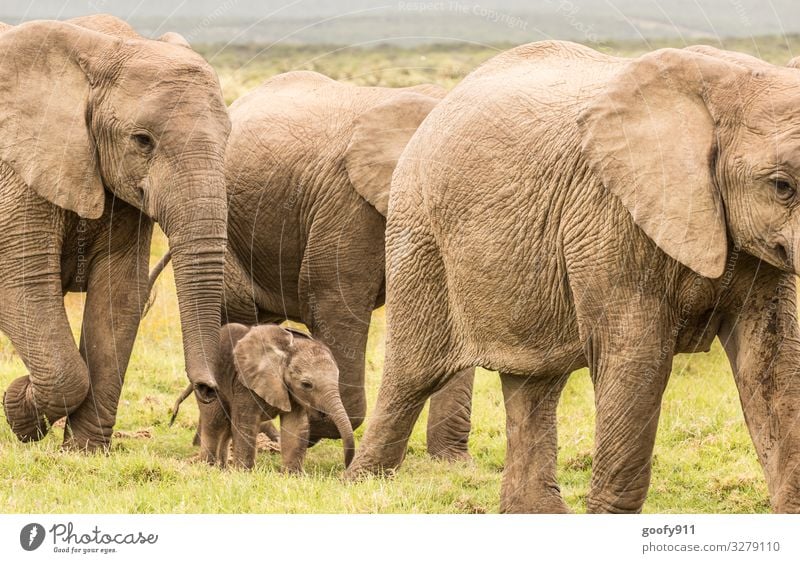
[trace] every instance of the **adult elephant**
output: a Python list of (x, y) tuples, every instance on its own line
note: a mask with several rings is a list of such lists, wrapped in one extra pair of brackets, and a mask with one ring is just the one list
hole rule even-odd
[[(232, 130), (226, 155), (226, 175), (229, 200), (228, 245), (225, 267), (224, 322), (251, 324), (289, 320), (305, 323), (314, 335), (332, 350), (340, 370), (341, 399), (355, 429), (362, 423), (366, 409), (364, 381), (366, 343), (372, 310), (384, 303), (384, 229), (391, 176), (400, 153), (420, 123), (446, 93), (440, 86), (426, 85), (397, 89), (346, 85), (314, 72), (291, 72), (274, 77), (235, 102), (230, 109)], [(432, 400), (428, 431), (428, 449), (433, 455), (445, 458), (467, 458), (473, 369), (465, 369), (451, 386)], [(339, 436), (331, 420), (312, 421), (310, 439)]]
[(566, 512), (556, 479), (556, 404), (570, 372), (588, 365), (595, 388), (596, 436), (588, 510), (592, 512), (637, 512), (645, 501), (662, 394), (676, 353), (708, 350), (714, 337), (719, 337), (730, 359), (747, 423), (766, 477), (774, 511), (800, 511), (800, 335), (796, 318), (795, 275), (800, 269), (800, 221), (797, 188), (800, 177), (800, 84), (795, 71), (711, 48), (659, 50), (635, 59), (615, 58), (572, 43), (544, 42), (518, 47), (490, 60), (461, 83), (428, 117), (408, 146), (395, 172), (387, 233), (388, 351), (376, 412), (349, 471), (349, 476), (400, 466), (409, 432), (424, 399), (450, 379), (455, 368), (478, 364), (500, 371), (506, 407), (508, 446), (500, 508), (509, 512)]
[[(174, 257), (187, 373), (202, 401), (213, 398), (216, 386), (213, 370), (218, 339), (227, 209), (224, 187), (224, 148), (231, 127), (216, 75), (206, 62), (173, 33), (159, 41), (143, 40), (127, 24), (108, 15), (65, 22), (36, 21), (0, 30), (0, 131), (3, 139), (0, 143), (0, 228), (5, 233), (0, 242), (1, 330), (8, 336), (30, 373), (11, 382), (3, 397), (6, 417), (18, 439), (26, 441), (42, 439), (54, 420), (68, 415), (65, 447), (90, 450), (109, 446), (123, 379), (147, 294), (148, 257), (153, 220), (158, 221), (167, 235)], [(76, 348), (64, 308), (63, 294), (68, 291), (86, 291), (80, 346)]]

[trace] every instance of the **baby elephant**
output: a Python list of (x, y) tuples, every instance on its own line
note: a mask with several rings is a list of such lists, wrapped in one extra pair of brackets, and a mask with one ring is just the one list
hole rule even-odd
[(232, 323), (221, 327), (219, 363), (217, 371), (218, 399), (207, 404), (199, 404), (200, 414), (199, 426), (201, 458), (212, 464), (226, 465), (229, 445), (233, 440), (233, 462), (236, 466), (249, 469), (253, 467), (256, 453), (256, 437), (262, 422), (280, 415), (280, 442), (284, 471), (301, 472), (308, 443), (310, 421), (329, 417), (343, 437), (345, 465), (349, 465), (354, 453), (353, 431), (339, 395), (339, 372), (331, 351), (322, 343), (299, 331), (270, 324), (251, 327)]

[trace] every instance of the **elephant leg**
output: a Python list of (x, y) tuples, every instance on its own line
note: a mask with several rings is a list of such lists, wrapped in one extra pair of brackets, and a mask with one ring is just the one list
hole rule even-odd
[(431, 397), (430, 402), (427, 429), (427, 450), (431, 456), (446, 460), (469, 460), (468, 443), (471, 426), (471, 417), (472, 397), (474, 378), (474, 368), (469, 368), (456, 374), (449, 383)]
[[(332, 223), (329, 218), (317, 219), (311, 227), (299, 277), (298, 294), (303, 305), (302, 318), (315, 336), (330, 348), (338, 365), (340, 375), (339, 384), (342, 403), (354, 430), (362, 424), (366, 414), (365, 373), (365, 353), (371, 319), (384, 280), (384, 219), (364, 201), (356, 207), (338, 211), (337, 222)], [(314, 443), (321, 438), (339, 438), (339, 433), (335, 424), (327, 417), (311, 421), (310, 441)]]
[[(44, 437), (52, 423), (74, 411), (84, 400), (89, 390), (89, 376), (88, 369), (75, 344), (64, 306), (60, 274), (60, 246), (48, 236), (37, 242), (35, 248), (28, 248), (26, 242), (21, 243), (23, 258), (16, 263), (3, 263), (5, 292), (0, 310), (0, 328), (6, 334), (28, 370), (29, 375), (14, 379), (6, 390), (3, 399), (5, 415), (15, 435), (22, 441), (35, 441)], [(4, 243), (13, 244), (13, 236), (7, 233)]]
[(501, 374), (506, 413), (507, 452), (501, 492), (501, 513), (565, 513), (569, 511), (561, 496), (556, 476), (557, 440), (556, 409), (560, 395), (569, 377), (568, 373), (555, 376), (536, 376), (526, 377), (515, 375)]
[(260, 428), (260, 432), (265, 434), (271, 441), (276, 443), (280, 441), (280, 435), (277, 429), (276, 429), (272, 420), (261, 421)]
[(255, 466), (256, 448), (256, 440), (259, 429), (262, 414), (257, 406), (249, 396), (249, 391), (243, 389), (232, 402), (231, 411), (231, 429), (233, 444), (233, 461), (236, 467), (246, 469), (251, 469)]
[(87, 281), (87, 296), (84, 310), (80, 349), (89, 369), (90, 389), (87, 398), (68, 418), (64, 441), (65, 448), (91, 451), (109, 447), (124, 379), (139, 325), (143, 308), (148, 298), (148, 263), (151, 229), (150, 221), (139, 222), (137, 217), (130, 217), (132, 233), (126, 231), (123, 217), (115, 218), (115, 230), (110, 240), (103, 240), (105, 246), (126, 242), (126, 246), (108, 251), (99, 251), (94, 257)]
[[(629, 336), (626, 344), (614, 338), (595, 336), (588, 345), (591, 372), (595, 390), (596, 418), (595, 448), (590, 489), (587, 499), (587, 512), (636, 513), (640, 512), (649, 488), (652, 456), (659, 416), (662, 396), (668, 380), (672, 361), (672, 344), (640, 334), (635, 338), (623, 328), (607, 331)], [(655, 315), (650, 315), (651, 326), (661, 325)], [(628, 326), (643, 326), (637, 322)]]
[(229, 417), (219, 400), (206, 404), (200, 404), (200, 422), (199, 426), (200, 440), (200, 459), (212, 465), (217, 464), (224, 466), (227, 458), (227, 450), (231, 432), (230, 428), (231, 424)]
[(424, 225), (409, 224), (400, 218), (393, 228), (391, 219), (387, 228), (387, 240), (397, 239), (395, 243), (387, 246), (387, 342), (384, 372), (375, 409), (355, 457), (345, 473), (348, 478), (357, 478), (360, 474), (391, 472), (402, 463), (413, 427), (425, 402), (432, 394), (441, 389), (460, 371), (477, 364), (474, 359), (462, 355), (462, 348), (452, 329), (444, 269), (435, 241)]
[[(365, 354), (372, 312), (379, 287), (379, 280), (365, 288), (356, 278), (351, 276), (352, 284), (346, 283), (347, 293), (338, 288), (332, 288), (322, 285), (338, 279), (336, 272), (327, 272), (323, 270), (315, 272), (318, 277), (317, 285), (308, 289), (308, 325), (314, 337), (327, 345), (333, 354), (339, 369), (339, 386), (341, 399), (354, 430), (363, 423), (366, 412), (365, 374)], [(311, 421), (310, 440), (312, 444), (323, 438), (339, 438), (339, 432), (332, 420), (326, 416)], [(347, 273), (340, 272), (341, 277)]]
[[(366, 414), (366, 397), (364, 380), (365, 372), (365, 354), (369, 325), (359, 321), (347, 322), (327, 312), (327, 309), (321, 309), (316, 316), (311, 329), (314, 336), (326, 344), (334, 355), (340, 373), (339, 386), (342, 403), (354, 430), (362, 424)], [(339, 438), (339, 432), (332, 420), (327, 417), (311, 420), (310, 440), (312, 444), (323, 438)], [(341, 317), (341, 312), (336, 311), (336, 315)]]
[(308, 447), (310, 426), (309, 418), (305, 410), (295, 405), (292, 411), (281, 414), (280, 434), (282, 463), (284, 471), (291, 473), (302, 473), (305, 456)]
[(228, 466), (229, 449), (232, 437), (232, 431), (230, 426), (227, 426), (219, 436), (216, 447), (216, 463), (219, 467), (224, 468)]

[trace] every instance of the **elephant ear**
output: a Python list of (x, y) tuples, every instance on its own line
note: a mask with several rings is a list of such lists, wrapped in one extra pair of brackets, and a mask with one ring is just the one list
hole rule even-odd
[(292, 411), (287, 387), (284, 383), (284, 374), (293, 344), (293, 334), (276, 325), (261, 325), (252, 328), (234, 347), (234, 359), (240, 380), (245, 387), (253, 391), (267, 403), (284, 412)]
[(69, 19), (67, 23), (123, 39), (141, 39), (141, 37), (130, 24), (121, 19), (109, 14), (91, 14), (93, 15), (82, 16)]
[(404, 88), (404, 90), (412, 91), (426, 95), (440, 100), (444, 98), (449, 90), (437, 84), (425, 83)]
[(356, 120), (354, 133), (346, 150), (344, 161), (350, 181), (357, 192), (383, 215), (387, 216), (391, 178), (396, 165), (406, 145), (418, 127), (439, 100), (427, 95), (410, 91), (402, 91), (387, 101), (371, 108), (359, 116)]
[(190, 43), (180, 34), (176, 32), (166, 32), (159, 37), (159, 41), (175, 45), (181, 46), (186, 48), (191, 49)]
[(735, 64), (741, 65), (753, 69), (763, 69), (772, 65), (761, 59), (744, 53), (719, 49), (708, 45), (695, 45), (684, 48), (687, 51), (698, 53), (717, 58)]
[(90, 83), (80, 59), (88, 49), (102, 44), (104, 35), (83, 28), (59, 22), (31, 22), (3, 32), (0, 36), (0, 110), (0, 159), (9, 165), (23, 182), (41, 196), (59, 207), (75, 212), (85, 218), (93, 219), (102, 216), (105, 194), (96, 158), (94, 143), (88, 128), (88, 101), (90, 97)]
[(631, 214), (635, 222), (666, 254), (701, 275), (711, 278), (722, 276), (727, 256), (726, 224), (721, 198), (713, 178), (713, 165), (715, 157), (718, 108), (714, 105), (715, 93), (731, 89), (747, 70), (744, 66), (698, 52), (672, 49), (663, 49), (629, 62), (588, 105), (578, 118), (582, 139), (582, 150), (590, 166), (608, 190), (615, 194)]

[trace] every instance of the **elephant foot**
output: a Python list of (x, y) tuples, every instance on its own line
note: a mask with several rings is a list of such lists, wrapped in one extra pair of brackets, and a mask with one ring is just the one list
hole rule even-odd
[(449, 450), (436, 450), (432, 451), (429, 449), (429, 454), (432, 458), (443, 461), (452, 462), (472, 462), (472, 457), (468, 451), (458, 450), (453, 449)]
[(427, 451), (432, 458), (444, 461), (453, 462), (468, 462), (473, 460), (468, 450), (466, 442), (460, 441), (452, 441), (434, 440), (429, 436), (427, 447)]
[(538, 492), (528, 491), (527, 494), (518, 495), (513, 498), (501, 498), (500, 513), (535, 514), (568, 514), (572, 512), (563, 500), (560, 494), (560, 489), (556, 486), (549, 486)]
[(37, 407), (29, 377), (24, 376), (16, 379), (11, 383), (4, 394), (3, 403), (6, 418), (12, 430), (19, 440), (23, 442), (39, 441), (45, 437), (49, 431), (50, 424), (45, 415)]
[(354, 461), (348, 467), (343, 474), (342, 479), (347, 482), (358, 482), (363, 481), (371, 477), (386, 478), (392, 478), (396, 475), (397, 469), (393, 467), (373, 466), (358, 464)]
[(67, 451), (85, 453), (93, 453), (98, 452), (107, 453), (110, 449), (111, 444), (110, 440), (99, 440), (95, 438), (73, 436), (65, 437), (61, 447), (62, 451)]
[(61, 448), (64, 451), (69, 451), (87, 453), (101, 452), (106, 453), (110, 450), (111, 444), (111, 428), (107, 434), (88, 429), (84, 429), (69, 421), (65, 429), (64, 438)]
[[(404, 447), (398, 448), (396, 444), (394, 448), (388, 448), (392, 451), (386, 456), (376, 455), (362, 444), (357, 451), (353, 460), (344, 472), (343, 476), (344, 480), (353, 482), (363, 480), (371, 476), (386, 477), (390, 478), (394, 476), (402, 462), (405, 450)], [(385, 460), (394, 460), (389, 463)]]
[(642, 489), (641, 487), (635, 488), (631, 487), (631, 490), (625, 490), (620, 487), (617, 489), (619, 492), (613, 490), (603, 491), (590, 490), (586, 503), (587, 513), (594, 514), (598, 513), (603, 514), (640, 514), (646, 497), (646, 488)]
[(572, 512), (566, 504), (560, 499), (544, 499), (528, 504), (517, 504), (501, 505), (500, 513), (509, 514), (571, 514)]

